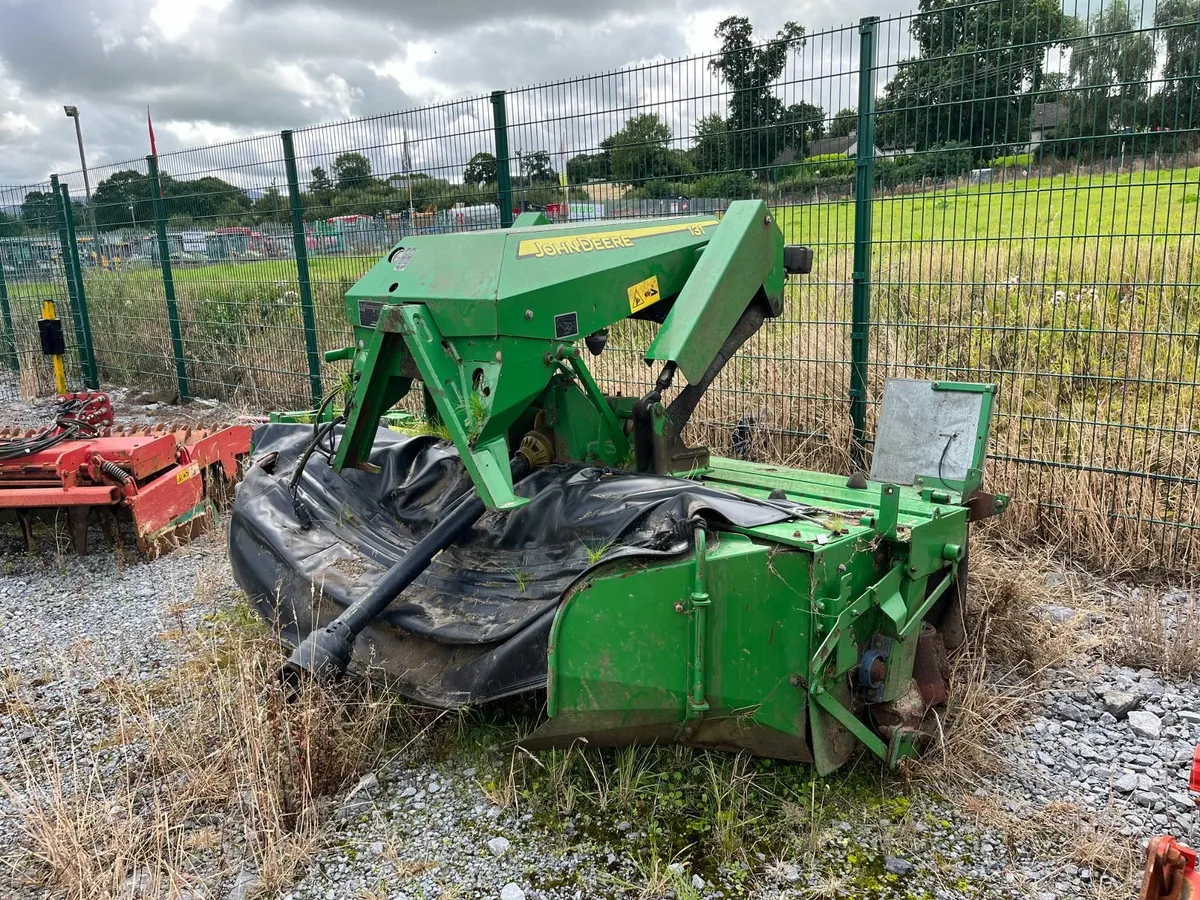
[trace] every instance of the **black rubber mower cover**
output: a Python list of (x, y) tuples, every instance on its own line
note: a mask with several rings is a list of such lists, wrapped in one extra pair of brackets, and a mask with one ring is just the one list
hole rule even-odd
[[(548, 635), (555, 610), (566, 589), (589, 568), (589, 555), (605, 547), (604, 562), (621, 557), (672, 556), (689, 551), (690, 533), (681, 524), (702, 515), (712, 529), (732, 525), (751, 527), (785, 520), (802, 508), (784, 501), (758, 501), (672, 477), (619, 473), (600, 468), (558, 464), (534, 472), (519, 483), (516, 492), (531, 501), (513, 512), (486, 512), (464, 540), (439, 554), (428, 569), (355, 643), (355, 663), (384, 669), (399, 691), (424, 703), (448, 708), (544, 687)], [(309, 459), (297, 492), (312, 519), (311, 527), (301, 527), (287, 484), (312, 434), (312, 426), (271, 424), (254, 431), (255, 462), (238, 487), (229, 529), (230, 557), (235, 578), (284, 643), (295, 647), (316, 624), (324, 626), (365, 593), (471, 485), (453, 444), (430, 437), (409, 437), (380, 428), (370, 459), (380, 472), (347, 471), (338, 476), (320, 454)], [(258, 463), (274, 452), (279, 456), (269, 472)]]

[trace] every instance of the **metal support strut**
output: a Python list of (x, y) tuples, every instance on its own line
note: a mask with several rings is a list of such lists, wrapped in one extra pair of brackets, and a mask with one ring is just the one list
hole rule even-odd
[(695, 553), (695, 576), (693, 590), (689, 598), (692, 614), (693, 643), (691, 688), (688, 703), (687, 719), (699, 718), (710, 708), (706, 698), (706, 666), (705, 662), (707, 639), (707, 610), (712, 605), (707, 590), (706, 565), (706, 531), (703, 524), (697, 524), (694, 529)]

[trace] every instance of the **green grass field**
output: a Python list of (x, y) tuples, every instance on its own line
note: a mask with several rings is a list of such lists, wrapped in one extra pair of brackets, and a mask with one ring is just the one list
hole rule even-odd
[[(1064, 176), (882, 195), (874, 208), (870, 379), (876, 398), (886, 376), (939, 377), (1000, 382), (1000, 417), (994, 433), (993, 483), (1027, 501), (1007, 515), (1006, 527), (1063, 541), (1076, 550), (1132, 564), (1168, 558), (1199, 560), (1196, 472), (1200, 469), (1196, 388), (1200, 381), (1200, 269), (1196, 245), (1200, 169), (1177, 169), (1088, 177)], [(811, 243), (817, 250), (816, 272), (790, 289), (786, 316), (751, 341), (715, 386), (698, 414), (711, 425), (706, 436), (718, 448), (728, 439), (728, 425), (749, 415), (771, 436), (767, 454), (835, 469), (847, 465), (847, 404), (854, 207), (850, 201), (815, 201), (774, 209), (789, 241)], [(180, 268), (174, 272), (182, 336), (193, 395), (236, 399), (255, 409), (306, 404), (307, 370), (294, 260), (274, 260)], [(156, 268), (89, 275), (86, 286), (97, 353), (105, 382), (170, 390), (174, 382), (170, 335), (160, 274)], [(376, 257), (311, 258), (310, 265), (320, 349), (342, 346), (349, 339), (341, 297)], [(648, 382), (638, 359), (644, 334), (619, 328), (595, 367), (601, 380), (632, 392)], [(55, 286), (25, 283), (10, 286), (22, 349), (33, 358), (39, 298)]]

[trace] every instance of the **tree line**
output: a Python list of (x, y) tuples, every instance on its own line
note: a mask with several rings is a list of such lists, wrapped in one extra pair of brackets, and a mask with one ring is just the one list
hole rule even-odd
[[(1058, 0), (922, 0), (908, 27), (918, 52), (897, 64), (876, 102), (876, 146), (927, 155), (925, 162), (899, 160), (887, 168), (897, 180), (929, 174), (952, 174), (1028, 147), (1036, 104), (1055, 104), (1052, 131), (1038, 153), (1092, 159), (1117, 154), (1190, 149), (1200, 119), (1195, 90), (1200, 73), (1200, 0), (1159, 0), (1150, 31), (1126, 0), (1112, 0), (1084, 20), (1066, 14)], [(847, 137), (857, 128), (857, 110), (845, 107), (830, 116), (817, 104), (781, 101), (773, 87), (806, 42), (805, 28), (790, 21), (765, 43), (756, 43), (749, 18), (733, 15), (716, 26), (720, 49), (707, 64), (729, 89), (726, 114), (712, 113), (696, 120), (690, 135), (676, 136), (657, 113), (636, 113), (592, 152), (578, 153), (566, 162), (566, 179), (577, 196), (585, 196), (583, 186), (596, 181), (633, 185), (639, 197), (742, 196), (759, 192), (763, 183), (788, 178), (812, 181), (847, 174), (837, 161), (810, 158), (813, 143), (825, 137)], [(311, 170), (301, 198), (308, 216), (374, 215), (496, 201), (497, 160), (490, 152), (475, 153), (461, 172), (461, 183), (423, 174), (377, 175), (365, 155), (349, 151)], [(180, 180), (164, 173), (160, 178), (170, 220), (235, 224), (288, 222), (288, 199), (273, 183), (256, 197), (216, 176)], [(149, 224), (153, 217), (148, 176), (135, 170), (122, 170), (103, 179), (93, 192), (92, 209), (101, 230)], [(518, 199), (540, 207), (563, 199), (558, 175), (548, 150), (521, 152), (513, 186)], [(35, 190), (26, 196), (17, 215), (0, 211), (0, 235), (55, 228), (53, 197)], [(1049, 54), (1070, 48), (1067, 71), (1045, 71)], [(1163, 64), (1156, 83), (1153, 75), (1160, 57)]]

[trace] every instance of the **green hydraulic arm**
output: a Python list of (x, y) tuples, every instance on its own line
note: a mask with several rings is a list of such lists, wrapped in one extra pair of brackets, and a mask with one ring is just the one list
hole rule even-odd
[[(522, 216), (513, 229), (406, 237), (346, 294), (347, 312), (356, 344), (327, 356), (352, 359), (351, 390), (345, 413), (345, 428), (334, 459), (334, 468), (366, 468), (379, 418), (409, 393), (415, 380), (423, 384), (427, 418), (441, 423), (454, 441), (469, 474), (488, 508), (509, 509), (525, 502), (514, 494), (508, 459), (518, 450), (533, 462), (567, 459), (662, 472), (693, 468), (708, 452), (682, 449), (679, 434), (703, 392), (735, 350), (767, 319), (782, 312), (785, 271), (807, 272), (812, 260), (807, 248), (789, 247), (763, 201), (736, 201), (723, 215), (549, 226), (541, 216)], [(646, 363), (661, 363), (655, 387), (640, 399), (604, 397), (585, 365), (581, 344), (599, 354), (611, 326), (629, 317), (661, 324), (645, 356)], [(660, 401), (678, 370), (689, 382), (668, 407)]]

